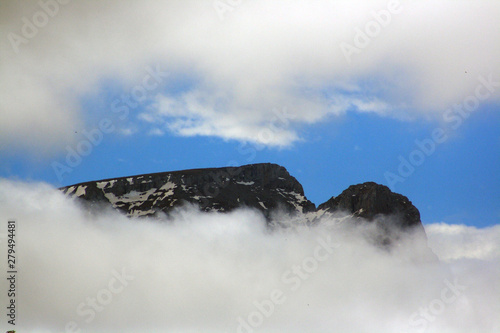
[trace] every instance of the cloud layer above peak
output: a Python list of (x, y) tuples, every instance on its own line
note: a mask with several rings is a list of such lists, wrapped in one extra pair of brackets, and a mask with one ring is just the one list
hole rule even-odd
[[(12, 145), (60, 148), (72, 140), (74, 129), (91, 126), (113, 109), (113, 101), (125, 94), (132, 95), (132, 103), (139, 105), (131, 109), (125, 121), (154, 134), (169, 132), (184, 136), (213, 136), (274, 146), (287, 146), (300, 139), (297, 128), (348, 112), (367, 112), (404, 119), (420, 118), (440, 119), (446, 109), (474, 94), (482, 77), (493, 82), (491, 91), (483, 88), (489, 102), (500, 101), (500, 89), (494, 84), (500, 80), (499, 3), (494, 1), (305, 1), (107, 1), (43, 1), (1, 2), (0, 7), (1, 32), (0, 77), (0, 140)], [(153, 88), (143, 90), (148, 68), (157, 68), (170, 74)], [(108, 97), (110, 81), (120, 88)], [(287, 116), (279, 118), (285, 108)]]

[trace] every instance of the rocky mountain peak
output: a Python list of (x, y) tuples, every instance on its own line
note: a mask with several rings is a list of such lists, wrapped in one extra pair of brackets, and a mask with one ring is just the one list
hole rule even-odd
[(247, 207), (261, 211), (268, 221), (272, 222), (274, 211), (284, 212), (305, 223), (317, 223), (327, 216), (342, 213), (369, 221), (375, 220), (380, 216), (391, 216), (391, 225), (382, 225), (386, 229), (404, 229), (417, 226), (423, 230), (418, 210), (407, 197), (393, 192), (385, 186), (371, 182), (350, 186), (339, 195), (330, 199), (316, 208), (314, 204), (306, 198), (302, 185), (282, 166), (269, 163), (263, 163), (232, 167), (196, 169), (148, 174), (87, 182), (61, 188), (66, 195), (80, 199), (90, 207), (108, 205), (130, 216), (157, 216), (161, 214), (168, 215), (173, 209), (190, 203), (203, 211), (228, 212), (241, 207)]
[(283, 167), (276, 164), (265, 163), (233, 167), (196, 169), (148, 174), (82, 183), (61, 188), (65, 194), (82, 199), (91, 206), (106, 203), (130, 216), (149, 216), (164, 213), (168, 214), (172, 209), (189, 203), (198, 206), (204, 211), (217, 211), (226, 212), (241, 207), (247, 207), (261, 210), (268, 219), (273, 210), (279, 208), (290, 213), (307, 213), (315, 210), (315, 205), (306, 198), (301, 184)]
[(406, 196), (391, 191), (388, 187), (372, 182), (366, 182), (364, 183), (350, 186), (337, 197), (333, 197), (326, 202), (318, 206), (318, 210), (322, 210), (329, 212), (343, 211), (353, 215), (356, 217), (360, 217), (370, 221), (381, 215), (388, 215), (395, 216), (399, 221), (400, 226), (404, 228), (416, 226), (421, 224), (419, 211)]

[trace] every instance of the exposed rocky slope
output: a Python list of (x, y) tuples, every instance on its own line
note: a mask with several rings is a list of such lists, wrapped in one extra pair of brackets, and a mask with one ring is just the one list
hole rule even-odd
[(154, 215), (162, 212), (167, 214), (174, 208), (190, 203), (198, 206), (205, 211), (219, 211), (226, 212), (241, 207), (248, 207), (261, 210), (268, 219), (271, 212), (278, 208), (291, 213), (307, 213), (315, 210), (315, 205), (306, 198), (301, 184), (287, 172), (286, 168), (273, 164), (256, 164), (239, 167), (233, 167), (206, 169), (198, 169), (158, 173), (88, 182), (62, 188), (63, 192), (72, 197), (77, 197), (91, 204), (107, 203), (130, 216), (143, 216)]
[(347, 212), (354, 217), (359, 217), (371, 221), (380, 216), (393, 216), (395, 220), (399, 221), (402, 228), (417, 226), (421, 224), (419, 211), (411, 202), (408, 198), (400, 194), (392, 192), (388, 187), (371, 182), (351, 186), (345, 190), (337, 197), (333, 197), (326, 202), (318, 206), (317, 211), (321, 213), (328, 213), (332, 214), (339, 211)]
[(261, 211), (268, 220), (272, 221), (272, 213), (278, 209), (299, 218), (303, 217), (304, 223), (316, 223), (326, 216), (331, 216), (341, 212), (370, 221), (375, 220), (382, 215), (391, 217), (391, 228), (397, 227), (401, 229), (416, 227), (423, 230), (418, 210), (407, 197), (393, 192), (385, 186), (370, 182), (351, 186), (339, 195), (316, 207), (313, 203), (306, 198), (301, 184), (283, 167), (275, 164), (266, 163), (232, 167), (188, 170), (158, 173), (88, 182), (60, 188), (66, 195), (81, 199), (90, 206), (109, 205), (130, 216), (151, 216), (163, 213), (169, 214), (174, 208), (190, 203), (198, 206), (201, 210), (227, 212), (240, 207), (249, 207)]

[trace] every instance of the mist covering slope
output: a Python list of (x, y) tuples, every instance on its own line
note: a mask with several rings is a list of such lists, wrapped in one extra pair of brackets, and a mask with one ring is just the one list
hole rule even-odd
[[(187, 204), (151, 217), (128, 217), (107, 204), (92, 212), (81, 202), (46, 184), (15, 182), (0, 179), (0, 220), (17, 220), (18, 266), (18, 319), (16, 329), (25, 332), (190, 332), (333, 332), (495, 332), (499, 330), (500, 230), (498, 226), (485, 229), (441, 224), (427, 225), (428, 243), (439, 259), (430, 256), (425, 236), (415, 228), (396, 231), (390, 246), (380, 246), (380, 237), (387, 237), (386, 231), (379, 226), (398, 222), (379, 214), (371, 220), (345, 211), (322, 213), (320, 222), (306, 223), (285, 211), (269, 217), (280, 224), (281, 228), (269, 228), (269, 219), (259, 209), (243, 207), (224, 212), (200, 210), (198, 205)], [(7, 290), (9, 281), (1, 279), (0, 288)], [(0, 260), (0, 269), (6, 271), (5, 262)], [(303, 214), (318, 214), (319, 210)]]

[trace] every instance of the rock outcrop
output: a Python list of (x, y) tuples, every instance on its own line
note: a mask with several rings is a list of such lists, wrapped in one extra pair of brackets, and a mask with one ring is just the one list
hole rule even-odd
[(157, 173), (82, 183), (61, 188), (66, 195), (80, 199), (90, 207), (108, 205), (130, 216), (152, 216), (170, 213), (173, 209), (190, 203), (205, 211), (228, 212), (241, 207), (247, 207), (259, 210), (271, 222), (275, 211), (283, 212), (307, 223), (319, 223), (322, 218), (340, 213), (346, 214), (363, 221), (378, 221), (381, 216), (387, 217), (382, 228), (388, 230), (417, 228), (423, 230), (418, 209), (403, 195), (392, 192), (388, 187), (371, 182), (351, 186), (339, 195), (316, 207), (305, 195), (301, 184), (283, 167), (275, 164), (266, 163), (234, 167), (199, 169)]
[(333, 197), (326, 202), (318, 206), (318, 211), (323, 211), (331, 213), (342, 211), (357, 217), (363, 218), (369, 221), (373, 221), (377, 216), (391, 216), (399, 222), (398, 224), (403, 228), (413, 227), (421, 224), (419, 211), (408, 198), (400, 194), (392, 192), (388, 187), (371, 182), (351, 186), (345, 190), (337, 197)]
[(189, 203), (198, 206), (204, 211), (214, 211), (227, 212), (240, 207), (247, 207), (259, 210), (269, 219), (272, 212), (278, 208), (291, 214), (302, 213), (307, 213), (315, 210), (315, 205), (306, 198), (301, 184), (283, 167), (275, 164), (266, 163), (233, 167), (187, 170), (149, 174), (81, 183), (61, 188), (66, 195), (83, 199), (89, 206), (108, 204), (130, 216), (149, 216), (163, 213), (167, 214), (175, 208)]

